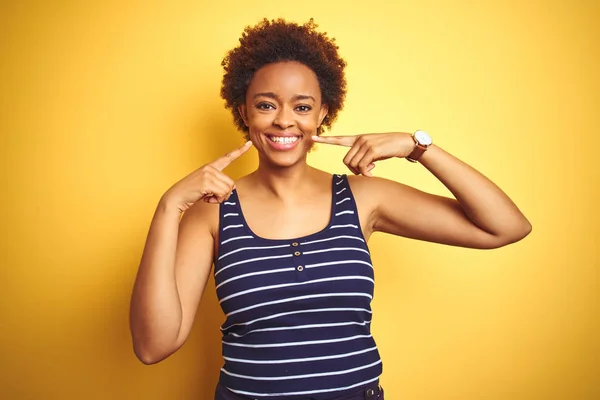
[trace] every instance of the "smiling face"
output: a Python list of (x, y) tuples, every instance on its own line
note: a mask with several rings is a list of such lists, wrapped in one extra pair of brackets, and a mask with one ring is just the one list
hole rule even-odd
[(321, 90), (315, 73), (309, 67), (297, 62), (278, 62), (265, 65), (255, 73), (246, 92), (246, 103), (239, 107), (240, 114), (249, 130), (249, 136), (258, 151), (261, 161), (269, 162), (280, 167), (289, 167), (305, 159), (307, 153), (313, 145), (312, 136), (317, 134), (317, 130), (327, 113), (327, 106), (321, 103)]

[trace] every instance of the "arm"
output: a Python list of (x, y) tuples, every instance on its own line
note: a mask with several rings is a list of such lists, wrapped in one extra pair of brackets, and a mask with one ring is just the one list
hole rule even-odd
[[(472, 248), (497, 248), (517, 241), (525, 237), (531, 230), (531, 225), (507, 195), (492, 182), (473, 168), (454, 157), (437, 146), (432, 145), (420, 159), (421, 163), (451, 191), (455, 199), (429, 194), (399, 183), (379, 178), (355, 178), (357, 188), (364, 196), (371, 196), (372, 200), (368, 202), (372, 210), (371, 217), (373, 230), (427, 241)], [(344, 161), (353, 172), (369, 177), (374, 161), (395, 157), (403, 158), (410, 154), (414, 148), (415, 144), (409, 133), (391, 133), (358, 136), (351, 142), (343, 142), (351, 147)]]
[[(218, 228), (218, 207), (214, 205), (228, 199), (235, 185), (232, 179), (221, 171), (234, 160), (250, 149), (252, 143), (248, 141), (245, 145), (194, 171), (171, 187), (161, 199), (151, 224), (131, 299), (130, 325), (135, 355), (147, 365), (161, 361), (181, 347), (189, 335), (196, 311), (207, 281), (212, 263)], [(184, 217), (179, 221), (182, 211)]]
[[(465, 247), (486, 249), (500, 247), (520, 240), (529, 234), (532, 226), (507, 195), (491, 181), (473, 168), (433, 144), (421, 158), (421, 163), (445, 185), (455, 197), (455, 199), (429, 194), (395, 182), (384, 180), (373, 181), (373, 191), (378, 194), (379, 201), (374, 216), (374, 230), (434, 242)], [(388, 200), (397, 198), (401, 205), (397, 207), (398, 202)]]
[(189, 334), (197, 308), (209, 276), (212, 263), (214, 242), (209, 225), (219, 218), (214, 205), (198, 202), (186, 212), (180, 222), (180, 211), (164, 200), (159, 205), (153, 218), (132, 295), (130, 317), (130, 324), (135, 354), (144, 364), (152, 364), (160, 361), (172, 354), (182, 346)]

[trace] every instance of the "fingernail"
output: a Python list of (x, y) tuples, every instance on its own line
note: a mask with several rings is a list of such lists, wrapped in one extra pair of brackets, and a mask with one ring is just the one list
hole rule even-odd
[(318, 136), (312, 136), (313, 141), (314, 140), (317, 140), (318, 138)]
[(246, 142), (245, 145), (249, 145), (250, 144), (251, 146), (252, 142), (251, 140), (250, 140)]

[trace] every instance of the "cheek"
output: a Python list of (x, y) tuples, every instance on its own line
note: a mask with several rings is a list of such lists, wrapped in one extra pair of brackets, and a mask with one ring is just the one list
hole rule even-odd
[(248, 124), (250, 131), (260, 131), (272, 125), (273, 121), (273, 117), (269, 114), (251, 113), (248, 117)]
[(303, 131), (307, 133), (311, 133), (316, 131), (318, 126), (318, 114), (314, 114), (308, 115), (303, 118), (300, 119), (298, 123), (300, 127)]

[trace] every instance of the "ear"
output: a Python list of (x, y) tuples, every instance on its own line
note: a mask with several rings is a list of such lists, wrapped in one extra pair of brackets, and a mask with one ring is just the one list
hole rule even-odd
[(240, 115), (243, 120), (245, 125), (248, 126), (248, 122), (246, 105), (244, 104), (242, 104), (237, 107), (237, 108)]
[(320, 127), (325, 117), (327, 116), (329, 108), (328, 105), (324, 104), (322, 104), (321, 107), (319, 114), (319, 120), (318, 127)]

